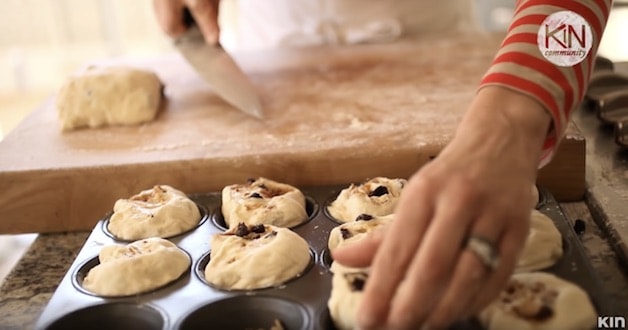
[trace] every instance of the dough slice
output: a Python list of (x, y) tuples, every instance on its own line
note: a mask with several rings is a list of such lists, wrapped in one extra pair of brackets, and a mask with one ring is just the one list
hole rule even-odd
[(155, 118), (160, 106), (162, 98), (162, 83), (156, 74), (149, 71), (125, 67), (89, 67), (85, 72), (70, 79), (62, 86), (57, 95), (56, 103), (58, 116), (62, 130), (66, 131), (84, 127), (96, 127), (114, 125), (135, 125), (151, 121)]
[(126, 240), (136, 240), (151, 237), (170, 237), (180, 234), (193, 228), (199, 223), (201, 215), (197, 205), (182, 192), (167, 185), (156, 185), (152, 189), (144, 190), (128, 199), (119, 199), (114, 205), (114, 211), (108, 223), (108, 230), (119, 239)]
[(285, 282), (302, 274), (311, 262), (311, 256), (308, 243), (300, 236), (289, 229), (268, 225), (258, 225), (248, 226), (243, 223), (221, 234), (213, 235), (211, 242), (210, 260), (205, 270), (205, 277), (208, 282), (217, 287), (228, 290), (234, 289), (241, 290), (257, 289), (281, 285)]
[(403, 187), (408, 182), (404, 179), (392, 179), (381, 177), (376, 177), (358, 185), (353, 184), (342, 190), (335, 200), (328, 207), (329, 214), (341, 222), (348, 222), (353, 221), (361, 214), (368, 214), (374, 216), (385, 216), (393, 213), (401, 194)]
[(328, 309), (332, 320), (337, 330), (351, 330), (357, 328), (356, 317), (358, 307), (363, 295), (363, 291), (370, 272), (365, 268), (352, 268), (344, 266), (334, 261), (332, 265), (333, 276), (332, 279), (332, 287), (330, 297), (328, 301)]
[(191, 262), (189, 256), (170, 241), (159, 238), (150, 238), (139, 241), (135, 241), (125, 246), (113, 245), (103, 247), (99, 254), (100, 264), (91, 269), (83, 281), (83, 287), (91, 292), (104, 296), (122, 296), (133, 295), (153, 290), (163, 286), (177, 279), (189, 269)]
[(596, 327), (597, 313), (586, 292), (576, 285), (551, 274), (542, 272), (513, 274), (505, 289), (500, 293), (499, 297), (480, 313), (479, 318), (484, 327), (489, 330), (513, 329), (522, 330), (589, 330)]
[(290, 185), (263, 178), (249, 180), (246, 184), (238, 184), (225, 187), (222, 191), (222, 213), (227, 227), (232, 228), (240, 223), (251, 225), (264, 224), (282, 227), (293, 227), (306, 221), (308, 216), (305, 207), (305, 197), (300, 190)]
[(332, 229), (328, 241), (328, 247), (330, 251), (341, 245), (359, 241), (374, 231), (387, 225), (393, 220), (394, 215), (392, 214), (384, 216), (376, 217), (366, 214), (362, 214), (357, 217), (355, 221), (342, 224)]
[(526, 272), (544, 269), (553, 265), (563, 255), (562, 236), (550, 218), (544, 214), (536, 210), (532, 210), (530, 224), (530, 230), (522, 251), (518, 260), (515, 271), (518, 272)]

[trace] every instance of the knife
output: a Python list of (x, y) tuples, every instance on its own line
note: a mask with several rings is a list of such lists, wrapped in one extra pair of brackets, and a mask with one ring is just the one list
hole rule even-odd
[(222, 47), (219, 43), (213, 46), (206, 43), (198, 27), (195, 23), (189, 11), (185, 8), (183, 21), (188, 28), (184, 34), (176, 38), (174, 42), (179, 51), (206, 82), (213, 87), (215, 93), (230, 104), (243, 112), (259, 119), (263, 119), (263, 112), (260, 100), (254, 87), (248, 78), (231, 57)]

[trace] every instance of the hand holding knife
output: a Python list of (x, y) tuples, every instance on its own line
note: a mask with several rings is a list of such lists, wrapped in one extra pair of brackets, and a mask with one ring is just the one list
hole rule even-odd
[[(158, 19), (168, 34), (175, 36), (175, 45), (185, 58), (205, 81), (212, 86), (214, 92), (227, 102), (243, 112), (259, 119), (264, 118), (260, 100), (254, 87), (248, 78), (231, 57), (218, 42), (218, 26), (211, 26), (217, 21), (218, 1), (214, 0), (179, 1), (165, 0), (155, 0)], [(205, 35), (201, 31), (197, 20), (192, 13), (185, 4), (194, 8), (205, 9), (200, 12), (207, 12), (207, 21), (203, 20), (203, 28)], [(181, 21), (172, 21), (177, 18)]]

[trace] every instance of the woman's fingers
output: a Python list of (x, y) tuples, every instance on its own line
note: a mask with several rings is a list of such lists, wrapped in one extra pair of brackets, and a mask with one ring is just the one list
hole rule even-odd
[(373, 260), (370, 275), (365, 288), (362, 302), (359, 308), (358, 321), (362, 328), (368, 328), (381, 327), (387, 321), (389, 308), (400, 282), (404, 279), (408, 265), (412, 260), (418, 248), (433, 212), (427, 182), (419, 178), (412, 178), (405, 188), (395, 214), (395, 219), (391, 224)]
[(209, 44), (217, 44), (219, 37), (218, 15), (219, 5), (219, 0), (185, 0), (185, 4), (189, 9), (197, 24), (205, 40)]
[(356, 268), (361, 268), (370, 266), (375, 255), (386, 233), (387, 228), (382, 228), (376, 230), (363, 239), (358, 242), (344, 245), (335, 249), (332, 253), (333, 259), (343, 265)]
[(475, 296), (473, 300), (469, 303), (465, 317), (476, 315), (498, 295), (514, 270), (519, 255), (527, 237), (529, 225), (529, 219), (513, 219), (512, 221), (523, 221), (523, 229), (520, 225), (513, 228), (521, 228), (509, 230), (505, 233), (499, 246), (499, 248), (503, 257), (500, 262), (501, 266), (487, 277), (480, 290), (481, 294)]
[(164, 32), (171, 37), (177, 37), (185, 32), (186, 28), (182, 18), (184, 5), (181, 0), (153, 0), (153, 5), (158, 23)]
[(441, 188), (436, 184), (431, 191), (439, 191), (439, 197), (436, 205), (437, 211), (432, 220), (428, 218), (429, 225), (414, 259), (407, 269), (406, 278), (398, 290), (389, 315), (388, 323), (391, 327), (405, 329), (418, 327), (424, 323), (438, 303), (449, 286), (461, 253), (461, 248), (468, 230), (477, 213), (478, 197), (465, 179), (455, 178), (447, 188)]
[(219, 5), (219, 0), (153, 0), (157, 20), (163, 31), (171, 37), (176, 38), (185, 32), (188, 27), (184, 24), (183, 11), (186, 6), (192, 15), (206, 42), (210, 44), (217, 44), (219, 37), (218, 15)]
[[(466, 244), (461, 247), (460, 257), (453, 273), (452, 281), (436, 307), (430, 315), (426, 323), (429, 327), (438, 329), (445, 328), (453, 322), (462, 318), (478, 295), (487, 295), (482, 289), (486, 282), (490, 280), (492, 273), (505, 266), (501, 261), (511, 256), (501, 254), (499, 247), (504, 227), (504, 221), (496, 216), (480, 218), (469, 231)], [(493, 269), (493, 265), (498, 267)]]

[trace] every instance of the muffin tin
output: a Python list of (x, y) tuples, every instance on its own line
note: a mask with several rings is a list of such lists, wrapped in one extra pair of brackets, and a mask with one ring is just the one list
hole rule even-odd
[[(306, 197), (308, 220), (292, 229), (309, 243), (312, 253), (312, 265), (300, 276), (277, 287), (246, 291), (227, 291), (214, 288), (205, 282), (203, 272), (210, 249), (210, 236), (225, 231), (220, 209), (220, 192), (190, 195), (198, 205), (202, 215), (201, 222), (195, 229), (169, 239), (190, 255), (192, 262), (190, 270), (172, 283), (147, 293), (125, 297), (108, 298), (98, 296), (81, 287), (82, 280), (89, 270), (98, 264), (98, 254), (103, 245), (128, 243), (123, 241), (118, 241), (106, 231), (107, 217), (99, 220), (58, 287), (37, 323), (35, 328), (48, 330), (81, 328), (100, 329), (268, 329), (279, 319), (285, 329), (334, 329), (327, 308), (327, 301), (330, 295), (332, 275), (328, 269), (332, 259), (326, 245), (330, 230), (339, 224), (324, 211), (329, 202), (346, 186), (327, 186), (323, 187), (301, 188)], [(555, 200), (546, 190), (540, 188), (539, 210), (552, 218), (562, 235), (565, 254), (556, 264), (547, 270), (579, 285), (589, 293), (600, 315), (615, 315), (586, 256), (580, 241)], [(476, 322), (468, 321), (455, 324), (453, 329), (481, 329)]]
[(598, 56), (595, 63), (594, 72), (588, 84), (584, 106), (593, 110), (603, 125), (612, 126), (614, 131), (614, 140), (616, 144), (624, 148), (628, 148), (628, 136), (626, 130), (628, 126), (628, 75), (620, 73), (614, 71), (614, 66), (613, 62), (603, 57)]

